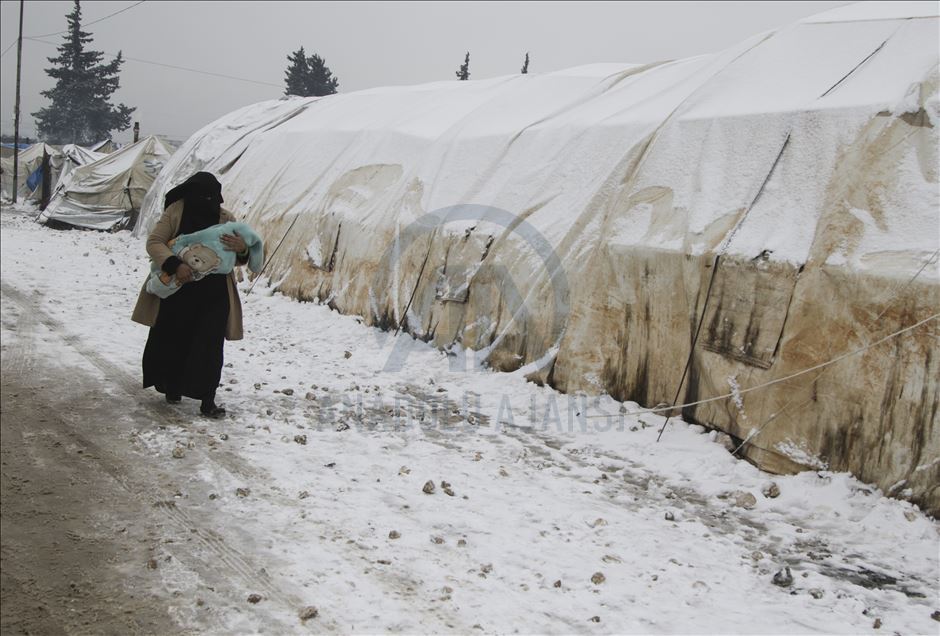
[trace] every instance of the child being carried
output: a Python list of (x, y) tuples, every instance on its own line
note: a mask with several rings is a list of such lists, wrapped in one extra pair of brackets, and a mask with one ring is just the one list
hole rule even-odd
[[(211, 274), (227, 274), (232, 272), (236, 264), (236, 253), (225, 249), (221, 239), (226, 234), (236, 234), (243, 239), (249, 251), (248, 267), (252, 272), (259, 273), (263, 265), (263, 246), (261, 238), (247, 224), (239, 222), (226, 222), (189, 234), (178, 236), (167, 244), (175, 255), (192, 269), (194, 281)], [(178, 290), (181, 286), (174, 275), (167, 274), (154, 264), (146, 287), (147, 291), (161, 298), (167, 298)]]

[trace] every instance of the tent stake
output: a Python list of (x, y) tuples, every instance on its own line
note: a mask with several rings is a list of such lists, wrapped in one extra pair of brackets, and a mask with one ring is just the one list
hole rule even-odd
[(260, 279), (266, 269), (267, 266), (276, 254), (282, 244), (298, 219), (300, 215), (298, 214), (285, 232), (275, 249), (266, 260), (261, 270), (257, 275), (246, 293), (246, 296), (250, 294), (258, 280)]
[[(710, 280), (701, 314), (691, 345), (690, 352), (673, 401), (671, 405), (675, 406), (678, 402), (679, 397), (693, 359), (695, 349), (704, 320), (712, 290), (720, 262), (721, 254), (716, 255)], [(656, 442), (659, 442), (668, 423), (672, 416), (671, 412), (663, 424), (658, 434)]]

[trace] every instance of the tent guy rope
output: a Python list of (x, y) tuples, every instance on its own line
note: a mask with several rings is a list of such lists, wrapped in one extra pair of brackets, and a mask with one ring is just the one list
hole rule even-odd
[[(940, 250), (936, 250), (925, 261), (916, 273), (905, 283), (897, 287), (893, 291), (893, 296), (891, 300), (871, 323), (876, 323), (883, 317), (894, 304), (901, 292), (911, 285), (917, 278), (936, 258), (940, 254)], [(735, 455), (745, 446), (751, 443), (768, 426), (781, 415), (785, 413), (794, 403), (796, 399), (791, 399), (782, 408), (775, 412), (757, 428), (751, 431), (731, 453)], [(826, 373), (826, 369), (811, 380), (814, 382), (820, 377)], [(805, 401), (800, 404), (801, 407), (808, 402)]]
[[(830, 366), (850, 357), (863, 353), (872, 348), (939, 318), (940, 313), (936, 313), (918, 322), (897, 331), (869, 344), (827, 361), (788, 375), (739, 390), (736, 394), (741, 395), (784, 382), (822, 368)], [(670, 411), (731, 398), (736, 393), (731, 392), (704, 399), (677, 405), (638, 410), (620, 414), (629, 416)], [(604, 414), (602, 415), (588, 415), (584, 418), (591, 419), (602, 417), (610, 417), (614, 414)]]

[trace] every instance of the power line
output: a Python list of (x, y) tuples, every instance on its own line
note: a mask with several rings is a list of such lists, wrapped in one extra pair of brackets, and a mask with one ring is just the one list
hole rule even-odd
[[(145, 2), (147, 0), (140, 0), (134, 4), (126, 7), (120, 10), (88, 23), (81, 25), (84, 27), (93, 25), (101, 22), (135, 7)], [(23, 39), (48, 37), (56, 35), (68, 33), (68, 30), (65, 30), (57, 32), (38, 35), (27, 36)], [(16, 44), (15, 40), (11, 45), (6, 48), (0, 55), (0, 59)]]
[[(99, 23), (112, 17), (138, 6), (147, 0), (140, 0), (134, 4), (126, 7), (120, 10), (88, 23), (81, 25), (83, 28), (89, 26)], [(68, 33), (68, 30), (64, 30), (52, 33), (28, 36), (24, 39), (48, 37), (61, 34)]]
[[(120, 59), (134, 61), (140, 63), (190, 72), (205, 75), (245, 82), (274, 87), (278, 88), (282, 88), (282, 84), (277, 84), (246, 78), (185, 67), (132, 57), (122, 55)], [(30, 40), (52, 46), (58, 46), (57, 44), (32, 37), (24, 37), (24, 39)], [(114, 58), (119, 57), (111, 53), (104, 52), (104, 55)]]
[[(278, 88), (282, 88), (282, 84), (277, 84), (256, 80), (223, 74), (184, 67), (162, 63), (145, 60), (139, 58), (127, 57), (125, 59), (141, 63), (200, 74), (239, 81), (274, 87)], [(113, 55), (109, 54), (112, 57), (118, 57)]]

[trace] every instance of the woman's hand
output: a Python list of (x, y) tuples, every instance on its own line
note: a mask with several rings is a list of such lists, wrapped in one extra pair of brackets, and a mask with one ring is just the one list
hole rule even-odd
[(181, 263), (178, 267), (175, 274), (178, 281), (182, 284), (190, 282), (193, 280), (193, 273), (191, 268), (185, 263)]
[(247, 252), (248, 248), (243, 238), (236, 233), (231, 234), (226, 234), (221, 237), (222, 242), (225, 250), (235, 252), (238, 254), (243, 254)]

